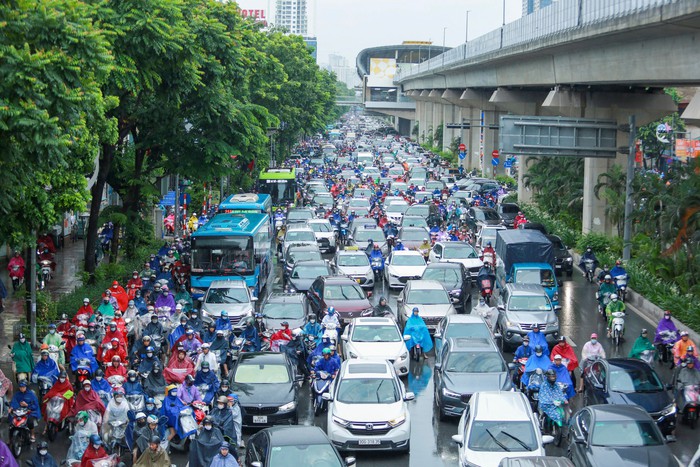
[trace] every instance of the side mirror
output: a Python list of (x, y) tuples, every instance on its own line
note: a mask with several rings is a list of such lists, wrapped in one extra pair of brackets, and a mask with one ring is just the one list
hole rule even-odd
[(415, 400), (415, 394), (412, 392), (407, 392), (404, 396), (403, 400), (406, 401), (410, 401)]
[(368, 298), (371, 298), (373, 295), (373, 291), (367, 291), (366, 293)]
[(563, 286), (563, 282), (562, 280), (558, 280), (557, 283), (558, 287), (562, 287)]
[(674, 389), (674, 385), (670, 383), (668, 385), (667, 383), (665, 387), (666, 389), (667, 390), (672, 390)]
[(255, 461), (250, 464), (251, 466), (252, 467), (261, 467), (263, 466), (262, 462), (256, 461)]
[(345, 341), (346, 343), (348, 340), (348, 336), (344, 334), (341, 336), (341, 340)]
[(500, 311), (498, 312), (504, 312), (506, 311), (504, 306), (500, 305), (498, 307), (497, 305), (497, 309)]
[(550, 435), (543, 435), (542, 437), (542, 441), (543, 445), (550, 444), (554, 442), (554, 437)]
[(464, 442), (464, 439), (462, 435), (460, 435), (456, 434), (458, 435), (453, 435), (451, 438), (453, 442), (455, 442), (458, 446), (462, 447)]
[(411, 336), (409, 335), (403, 335), (403, 339), (404, 341), (408, 341), (411, 340)]
[(437, 338), (441, 338), (441, 333), (436, 331), (434, 334), (434, 338), (439, 339)]
[(508, 362), (508, 367), (510, 371), (514, 371), (518, 368), (517, 367), (514, 362), (510, 362), (509, 364)]
[(298, 382), (303, 382), (305, 378), (303, 374), (297, 374), (295, 377), (295, 381)]
[(254, 302), (258, 301), (260, 299), (257, 297), (251, 297), (251, 301)]
[(677, 438), (673, 435), (667, 435), (665, 438), (666, 443), (673, 443), (677, 441)]
[(332, 401), (332, 397), (330, 393), (328, 392), (322, 394), (322, 399), (326, 401)]
[(593, 383), (594, 388), (598, 390), (602, 390), (604, 389), (604, 385), (600, 383)]
[(585, 445), (587, 444), (586, 440), (581, 436), (578, 436), (574, 435), (574, 441), (576, 444)]
[(436, 253), (434, 255), (436, 259), (439, 259), (437, 260), (441, 259), (441, 255)]
[(348, 457), (344, 459), (344, 460), (346, 467), (355, 467), (356, 465), (356, 458), (354, 457)]

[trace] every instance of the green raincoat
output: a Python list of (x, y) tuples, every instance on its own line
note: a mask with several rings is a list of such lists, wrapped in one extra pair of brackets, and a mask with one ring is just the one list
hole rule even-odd
[(22, 343), (18, 341), (13, 344), (12, 353), (14, 354), (13, 359), (15, 363), (17, 373), (30, 373), (33, 371), (35, 364), (33, 357), (32, 350), (29, 342)]
[(646, 337), (640, 336), (635, 341), (629, 355), (630, 358), (641, 358), (642, 354), (645, 350), (649, 350), (654, 351), (656, 350), (653, 344)]

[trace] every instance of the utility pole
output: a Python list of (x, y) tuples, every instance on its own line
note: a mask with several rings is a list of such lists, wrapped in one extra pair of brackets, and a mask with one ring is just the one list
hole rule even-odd
[(180, 189), (179, 174), (176, 175), (175, 200), (174, 226), (174, 236), (175, 238), (179, 237), (179, 218), (180, 214), (179, 210), (180, 206)]
[(634, 171), (636, 151), (636, 118), (634, 114), (629, 117), (629, 150), (626, 179), (626, 197), (624, 219), (623, 242), (623, 261), (629, 261), (631, 257), (631, 247), (632, 213), (633, 207), (632, 194), (632, 184), (634, 176)]
[(469, 23), (469, 15), (470, 11), (468, 10), (466, 11), (465, 30), (465, 43), (469, 42), (468, 41)]
[(29, 254), (30, 258), (29, 265), (29, 286), (30, 296), (29, 300), (30, 322), (31, 344), (34, 349), (38, 346), (36, 327), (37, 325), (37, 297), (36, 293), (37, 283), (37, 275), (36, 271), (37, 259), (37, 244), (36, 246), (37, 233), (35, 229), (32, 233), (32, 242), (29, 247), (30, 251)]

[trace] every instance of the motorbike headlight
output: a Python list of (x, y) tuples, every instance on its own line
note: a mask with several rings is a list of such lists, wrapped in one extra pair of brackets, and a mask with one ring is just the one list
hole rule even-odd
[(566, 258), (566, 262), (568, 263), (572, 263), (573, 262), (573, 258), (569, 257), (571, 258)]
[(661, 411), (661, 416), (664, 417), (668, 416), (673, 415), (676, 413), (676, 407), (675, 403), (672, 403)]
[(448, 293), (452, 296), (459, 297), (461, 294), (461, 290), (459, 289), (455, 289), (453, 290), (452, 290)]
[(349, 422), (348, 421), (336, 416), (333, 416), (332, 418), (333, 422), (343, 427), (347, 427), (349, 424)]
[(279, 407), (279, 411), (283, 412), (292, 410), (296, 408), (296, 402), (294, 401), (292, 401)]
[(405, 422), (406, 418), (404, 415), (402, 415), (388, 422), (390, 426), (395, 427), (397, 427), (401, 425)]
[(443, 388), (442, 391), (443, 396), (447, 397), (456, 398), (460, 398), (461, 396), (461, 394), (451, 391), (445, 388)]

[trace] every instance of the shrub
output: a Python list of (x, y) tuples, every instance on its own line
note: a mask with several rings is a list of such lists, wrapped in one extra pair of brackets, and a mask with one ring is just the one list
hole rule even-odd
[(496, 182), (497, 180), (501, 185), (505, 185), (510, 188), (516, 186), (517, 182), (514, 178), (509, 176), (503, 175), (497, 175), (495, 178)]
[(502, 203), (516, 203), (517, 205), (518, 200), (518, 196), (517, 192), (512, 192), (507, 195), (502, 199)]
[(549, 233), (559, 236), (565, 245), (570, 246), (575, 246), (581, 234), (577, 231), (572, 229), (559, 219), (553, 218), (548, 215), (532, 204), (520, 206), (527, 219), (531, 222), (537, 222), (543, 224)]

